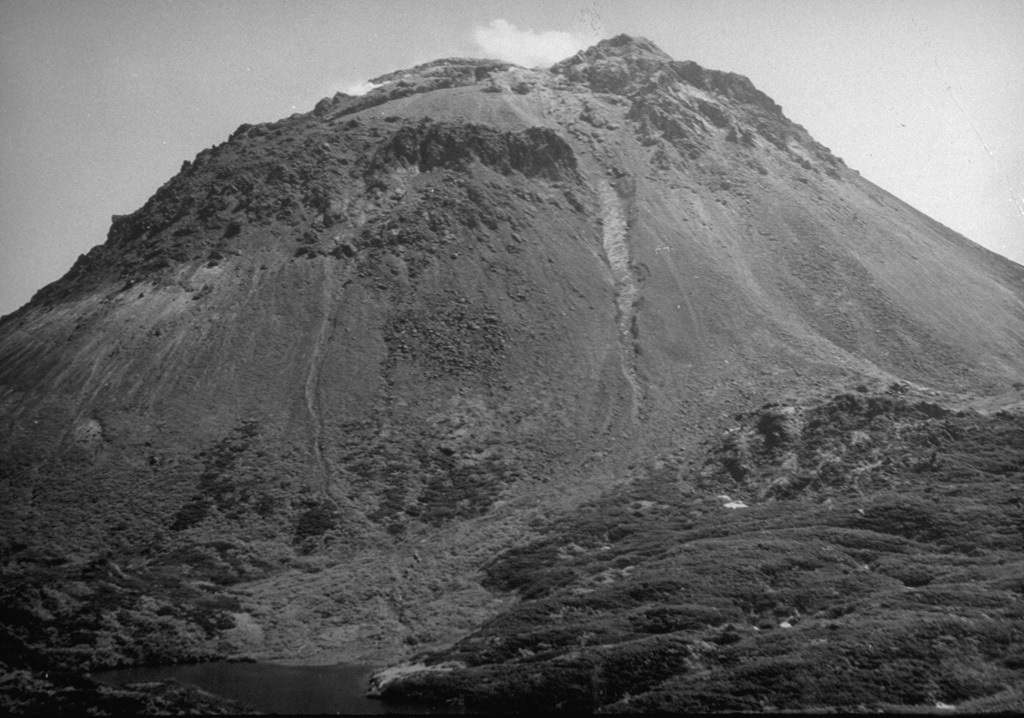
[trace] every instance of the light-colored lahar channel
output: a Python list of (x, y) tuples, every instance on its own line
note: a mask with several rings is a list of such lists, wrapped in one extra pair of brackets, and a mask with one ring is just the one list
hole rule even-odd
[(635, 310), (634, 305), (638, 292), (637, 282), (630, 265), (630, 257), (627, 242), (627, 225), (620, 198), (607, 181), (600, 180), (596, 186), (602, 211), (602, 238), (603, 248), (612, 273), (616, 293), (617, 313), (622, 369), (632, 391), (632, 414), (636, 419), (641, 397), (641, 388), (636, 375), (632, 331)]
[(321, 295), (321, 308), (322, 316), (314, 345), (310, 354), (310, 360), (305, 383), (305, 395), (306, 405), (309, 416), (312, 435), (312, 449), (320, 479), (321, 491), (326, 492), (329, 476), (328, 468), (323, 453), (323, 422), (320, 403), (320, 376), (331, 324), (333, 299), (330, 286), (331, 278), (325, 266)]

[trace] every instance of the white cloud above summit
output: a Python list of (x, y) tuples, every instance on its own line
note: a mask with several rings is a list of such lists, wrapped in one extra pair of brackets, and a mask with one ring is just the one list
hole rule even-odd
[(503, 19), (496, 19), (487, 25), (475, 27), (472, 34), (474, 43), (488, 57), (507, 61), (528, 67), (546, 67), (571, 56), (591, 44), (588, 38), (572, 32), (550, 30), (539, 32), (527, 29), (522, 29)]

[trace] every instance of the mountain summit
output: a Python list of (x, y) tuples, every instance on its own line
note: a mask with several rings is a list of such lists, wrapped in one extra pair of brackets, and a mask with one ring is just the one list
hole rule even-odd
[[(843, 404), (827, 417), (874, 412), (916, 437), (946, 409), (903, 409), (902, 401), (959, 402), (1009, 391), (1024, 377), (1024, 268), (982, 249), (860, 177), (744, 77), (673, 60), (648, 40), (620, 35), (543, 70), (480, 59), (444, 59), (375, 78), (367, 95), (324, 98), (312, 111), (269, 123), (239, 126), (225, 143), (202, 151), (135, 213), (113, 218), (108, 239), (0, 324), (0, 505), (5, 572), (18, 577), (20, 621), (5, 630), (38, 664), (95, 667), (230, 655), (322, 661), (395, 661), (466, 635), (507, 606), (518, 588), (506, 551), (551, 534), (565, 517), (605, 510), (633, 486), (658, 486), (657, 495), (635, 497), (637, 517), (664, 505), (708, 508), (727, 487), (733, 503), (811, 501), (781, 477), (841, 464), (841, 454), (802, 442), (805, 407), (856, 387), (872, 396), (890, 386), (911, 397), (868, 405)], [(613, 527), (595, 519), (600, 543), (550, 544), (540, 560), (567, 557), (547, 589), (575, 590), (573, 560), (615, 543)], [(888, 454), (879, 447), (876, 460), (852, 464), (814, 500), (844, 501)], [(736, 423), (768, 402), (788, 405), (745, 428)], [(609, 582), (641, 558), (620, 556)], [(755, 444), (718, 445), (727, 430)], [(883, 441), (865, 422), (858, 441)], [(613, 704), (628, 687), (592, 706)], [(734, 468), (718, 472), (715, 455)]]

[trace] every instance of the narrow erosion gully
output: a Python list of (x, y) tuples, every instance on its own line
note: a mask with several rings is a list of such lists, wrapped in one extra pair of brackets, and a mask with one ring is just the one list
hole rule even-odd
[(616, 191), (604, 178), (596, 181), (597, 194), (601, 206), (602, 244), (613, 277), (617, 306), (618, 340), (622, 372), (630, 387), (631, 398), (630, 415), (633, 424), (637, 425), (643, 391), (636, 373), (636, 357), (633, 342), (633, 328), (635, 317), (635, 304), (638, 294), (638, 284), (630, 263), (630, 256), (627, 240), (627, 224), (621, 200)]
[(334, 298), (332, 292), (332, 276), (326, 261), (323, 265), (323, 273), (321, 289), (321, 316), (320, 323), (310, 356), (304, 390), (306, 406), (310, 420), (312, 447), (321, 494), (327, 497), (330, 474), (323, 452), (323, 442), (324, 428), (320, 402), (320, 377), (326, 346), (330, 339), (334, 322)]

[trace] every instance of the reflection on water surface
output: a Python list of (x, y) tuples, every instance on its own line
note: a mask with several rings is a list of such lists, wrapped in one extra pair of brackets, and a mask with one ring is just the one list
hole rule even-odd
[(261, 663), (216, 663), (129, 668), (96, 673), (93, 678), (120, 685), (130, 683), (172, 680), (192, 685), (214, 694), (242, 702), (258, 711), (283, 714), (350, 714), (427, 713), (431, 712), (421, 706), (389, 704), (364, 697), (368, 678), (373, 669), (367, 666), (353, 665), (321, 666), (290, 666)]

